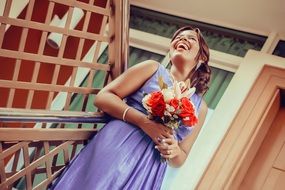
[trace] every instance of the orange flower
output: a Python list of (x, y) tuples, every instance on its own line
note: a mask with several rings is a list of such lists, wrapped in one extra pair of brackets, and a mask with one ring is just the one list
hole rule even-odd
[(181, 99), (181, 111), (179, 115), (181, 117), (184, 124), (190, 126), (196, 125), (198, 121), (198, 119), (195, 114), (195, 109), (193, 105), (188, 98), (185, 97)]
[(160, 92), (152, 92), (147, 102), (147, 104), (151, 109), (151, 111), (154, 116), (158, 116), (160, 117), (164, 116), (164, 112), (166, 108), (166, 103), (165, 105), (163, 94)]

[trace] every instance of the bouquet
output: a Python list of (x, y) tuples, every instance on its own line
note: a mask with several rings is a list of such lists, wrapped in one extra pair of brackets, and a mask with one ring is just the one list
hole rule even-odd
[(190, 83), (189, 79), (184, 82), (180, 82), (174, 81), (173, 87), (169, 88), (165, 82), (164, 84), (163, 78), (159, 76), (158, 82), (160, 87), (160, 91), (156, 91), (149, 94), (145, 94), (144, 98), (142, 99), (142, 103), (144, 107), (148, 113), (148, 117), (153, 120), (173, 129), (178, 129), (180, 122), (189, 127), (191, 127), (198, 123), (198, 119), (196, 115), (194, 105), (189, 98), (195, 93), (196, 87), (190, 88)]

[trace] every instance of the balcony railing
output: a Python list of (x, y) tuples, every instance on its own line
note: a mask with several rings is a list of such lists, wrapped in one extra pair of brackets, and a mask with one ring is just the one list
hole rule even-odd
[[(60, 173), (72, 158), (79, 152), (78, 147), (87, 143), (96, 133), (98, 129), (74, 128), (9, 128), (0, 128), (0, 148), (1, 180), (0, 189), (10, 189), (12, 186), (23, 183), (23, 178), (25, 182), (24, 186), (27, 189), (42, 189), (47, 187)], [(0, 115), (0, 119), (3, 123), (12, 122), (22, 123), (25, 122), (53, 122), (53, 124), (64, 123), (103, 123), (107, 121), (107, 118), (102, 116), (102, 114), (92, 113), (88, 113), (84, 114), (80, 113), (71, 113), (67, 112), (63, 113), (49, 112), (38, 112), (21, 110), (13, 111), (5, 109), (1, 109)], [(45, 174), (47, 178), (35, 184), (37, 177), (40, 174)], [(7, 165), (5, 169), (6, 160), (13, 160), (11, 169), (8, 172)], [(60, 164), (59, 162), (64, 162)]]

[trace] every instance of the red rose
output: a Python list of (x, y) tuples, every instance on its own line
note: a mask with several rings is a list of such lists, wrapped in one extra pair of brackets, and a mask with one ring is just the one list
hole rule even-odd
[(198, 123), (198, 119), (195, 114), (194, 114), (190, 115), (190, 116), (183, 119), (182, 118), (183, 124), (184, 124), (188, 126), (193, 126), (197, 124)]
[(176, 98), (174, 98), (170, 100), (169, 105), (173, 107), (174, 107), (174, 108), (176, 111), (179, 106), (179, 100)]
[(190, 126), (196, 125), (198, 121), (198, 119), (195, 114), (195, 110), (193, 105), (188, 98), (185, 97), (180, 100), (181, 101), (181, 105), (180, 107), (181, 111), (179, 115), (181, 117), (184, 124)]
[(165, 105), (163, 94), (160, 92), (153, 92), (150, 97), (147, 103), (149, 107), (151, 107), (152, 114), (155, 116), (159, 116), (160, 117), (164, 116), (164, 112), (166, 108), (166, 103)]
[(178, 115), (183, 118), (183, 117), (187, 117), (188, 115), (193, 113), (195, 112), (193, 104), (192, 104), (188, 98), (184, 97), (180, 99), (181, 103), (181, 107), (180, 105), (181, 111), (182, 112)]

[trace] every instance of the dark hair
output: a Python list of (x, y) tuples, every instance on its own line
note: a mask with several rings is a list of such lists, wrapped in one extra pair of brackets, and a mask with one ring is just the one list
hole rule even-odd
[(211, 74), (211, 70), (208, 64), (210, 52), (209, 54), (209, 48), (200, 31), (198, 28), (194, 28), (190, 26), (186, 26), (177, 30), (174, 34), (171, 41), (173, 41), (177, 36), (177, 35), (186, 30), (192, 30), (196, 32), (197, 34), (200, 49), (199, 50), (196, 57), (196, 61), (203, 60), (203, 61), (199, 67), (198, 67), (195, 71), (191, 72), (191, 76), (189, 76), (191, 80), (191, 87), (195, 87), (198, 94), (203, 95), (209, 88), (210, 78)]

